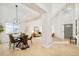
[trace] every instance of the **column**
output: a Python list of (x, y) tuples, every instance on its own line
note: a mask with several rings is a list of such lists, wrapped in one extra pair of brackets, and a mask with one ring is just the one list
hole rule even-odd
[(79, 30), (79, 4), (77, 2), (75, 5), (75, 20), (77, 20), (77, 47), (79, 47), (79, 32), (78, 34)]
[(43, 17), (42, 22), (42, 36), (41, 43), (42, 41), (42, 46), (48, 48), (52, 46), (53, 39), (52, 36), (52, 26), (51, 15), (50, 15), (46, 13), (41, 17)]

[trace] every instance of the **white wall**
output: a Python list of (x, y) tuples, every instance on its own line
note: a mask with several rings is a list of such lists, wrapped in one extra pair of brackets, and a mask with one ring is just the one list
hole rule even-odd
[[(39, 31), (42, 31), (42, 20), (44, 19), (40, 18), (38, 19), (27, 23), (27, 25), (25, 29), (24, 29), (27, 35), (28, 34), (30, 36), (34, 30), (34, 26), (38, 26), (39, 27)], [(27, 29), (28, 27), (28, 31)]]
[(69, 12), (71, 13), (65, 13), (60, 15), (55, 18), (52, 18), (52, 23), (55, 29), (55, 32), (57, 36), (63, 39), (64, 39), (64, 24), (73, 24), (73, 37), (75, 34), (75, 15), (74, 11)]

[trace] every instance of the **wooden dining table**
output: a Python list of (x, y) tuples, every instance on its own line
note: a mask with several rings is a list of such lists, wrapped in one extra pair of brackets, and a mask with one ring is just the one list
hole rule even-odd
[[(21, 36), (19, 36), (14, 39), (18, 41), (18, 42), (16, 46), (17, 48), (22, 42), (23, 44), (23, 37)], [(25, 36), (28, 38), (28, 35)]]

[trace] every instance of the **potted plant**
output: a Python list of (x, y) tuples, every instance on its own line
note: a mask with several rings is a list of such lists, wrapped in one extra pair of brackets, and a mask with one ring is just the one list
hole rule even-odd
[[(0, 33), (4, 31), (3, 25), (0, 24)], [(0, 42), (1, 44), (1, 39)]]

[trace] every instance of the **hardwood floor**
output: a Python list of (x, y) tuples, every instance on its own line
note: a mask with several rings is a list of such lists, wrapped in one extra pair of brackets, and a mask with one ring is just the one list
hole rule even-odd
[[(57, 40), (53, 42), (53, 43), (52, 47), (48, 48), (45, 48), (40, 45), (40, 39), (42, 38), (34, 38), (33, 41), (32, 45), (31, 43), (30, 46), (31, 44), (30, 48), (29, 48), (25, 50), (21, 50), (15, 49), (16, 50), (9, 49), (7, 42), (6, 44), (0, 44), (0, 56), (79, 56), (79, 48), (78, 48), (74, 45), (69, 43), (69, 41), (65, 41), (59, 40), (57, 42)], [(29, 41), (29, 43), (30, 43), (30, 42)]]

